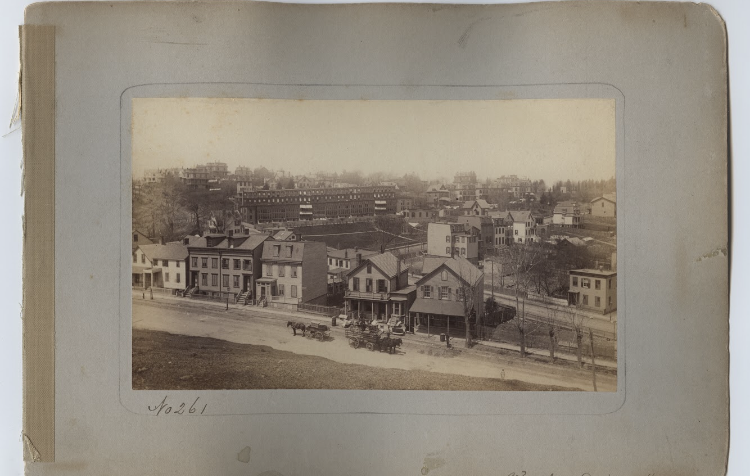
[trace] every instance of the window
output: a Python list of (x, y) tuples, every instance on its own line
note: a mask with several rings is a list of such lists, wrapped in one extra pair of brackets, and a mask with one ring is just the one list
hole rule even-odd
[(601, 307), (601, 298), (598, 296), (596, 296), (595, 299), (595, 307)]
[(229, 275), (225, 275), (222, 275), (222, 283), (223, 287), (228, 288), (229, 286)]
[(595, 288), (596, 290), (600, 290), (601, 288), (601, 280), (597, 279), (595, 281)]
[(367, 265), (367, 273), (370, 274), (372, 273), (372, 267), (371, 263), (368, 262)]
[(463, 301), (464, 299), (464, 289), (459, 287), (459, 288), (456, 289), (456, 301)]
[(333, 261), (332, 258), (329, 258), (328, 261), (329, 266), (332, 266), (333, 265)]
[(138, 235), (136, 234), (133, 235), (133, 240), (134, 242), (138, 242)]
[(175, 266), (178, 268), (180, 268), (180, 261), (178, 260), (176, 261), (175, 262)]
[(218, 274), (212, 274), (212, 286), (217, 286), (218, 284)]
[(222, 269), (229, 269), (229, 259), (227, 258), (222, 258)]
[(243, 270), (250, 270), (252, 266), (251, 260), (243, 260)]
[(518, 235), (518, 229), (515, 229), (514, 232), (515, 235)]
[(582, 300), (583, 298), (583, 305), (588, 305), (588, 295), (585, 295), (584, 293)]
[(176, 283), (180, 283), (181, 282), (180, 273), (176, 273), (175, 279), (176, 277)]
[(466, 248), (461, 248), (461, 256), (466, 256)]
[(466, 241), (466, 237), (462, 236), (461, 239), (461, 243), (465, 243)]
[(352, 287), (353, 287), (353, 291), (359, 291), (360, 288), (359, 283), (359, 278), (355, 278), (357, 277), (353, 278)]
[(134, 253), (133, 256), (133, 263), (137, 263), (137, 254)]
[(451, 290), (452, 289), (447, 286), (441, 286), (439, 289), (439, 294), (438, 298), (441, 299), (450, 299)]
[(451, 247), (450, 249), (450, 247), (446, 247), (446, 254), (448, 254), (449, 256), (450, 252)]
[(272, 265), (268, 264), (264, 264), (265, 273), (263, 273), (267, 276), (272, 276)]
[(272, 252), (272, 256), (275, 257), (279, 257), (280, 255), (280, 245), (273, 245)]
[(448, 279), (448, 274), (446, 270), (442, 270), (441, 273), (441, 280), (443, 281), (447, 281)]
[(202, 280), (201, 284), (204, 286), (208, 285), (207, 284), (207, 273), (202, 273)]
[(141, 256), (141, 263), (145, 263), (145, 254), (142, 253)]
[(370, 278), (366, 278), (366, 292), (372, 292), (372, 279)]
[(198, 258), (196, 257), (192, 257), (192, 267), (197, 268), (198, 266)]
[(578, 285), (578, 277), (574, 277), (576, 276), (572, 277), (572, 285), (573, 287), (577, 287)]
[(291, 296), (292, 298), (296, 298), (297, 296), (297, 285), (291, 285)]
[(586, 288), (590, 288), (590, 279), (586, 278), (581, 278), (581, 287)]
[(292, 253), (293, 247), (290, 245), (286, 247), (286, 256), (287, 258), (291, 258), (292, 257)]
[(387, 285), (385, 280), (380, 279), (378, 280), (377, 281), (377, 292), (382, 293), (388, 292), (387, 291)]
[(216, 269), (217, 267), (218, 269), (218, 258), (212, 258), (212, 268)]
[(610, 279), (608, 279), (608, 288), (611, 289), (612, 287), (612, 280)]
[(280, 296), (284, 296), (285, 292), (285, 288), (284, 284), (279, 284), (277, 288), (277, 294)]
[(427, 285), (423, 285), (422, 288), (423, 297), (428, 299), (431, 298), (431, 286)]
[(240, 268), (240, 259), (234, 259), (233, 262), (233, 269), (235, 270), (239, 270)]
[(609, 296), (608, 301), (610, 308), (612, 305), (612, 296)]
[(298, 266), (294, 265), (292, 266), (291, 267), (291, 277), (296, 278), (297, 276), (297, 267)]
[(450, 243), (451, 242), (451, 238), (450, 235), (447, 235), (446, 238), (446, 243)]
[(235, 275), (234, 277), (233, 275), (233, 287), (235, 288), (239, 288), (239, 276)]
[(284, 277), (285, 275), (285, 270), (286, 266), (284, 265), (279, 265), (278, 268), (278, 276), (280, 277)]
[(164, 277), (165, 282), (169, 282), (169, 273), (165, 273), (165, 279)]

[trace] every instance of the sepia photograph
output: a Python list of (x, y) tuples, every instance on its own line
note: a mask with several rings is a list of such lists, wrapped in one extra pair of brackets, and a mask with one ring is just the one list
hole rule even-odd
[(556, 391), (616, 392), (618, 375), (616, 133), (615, 99), (391, 100), (306, 100), (227, 98), (133, 98), (132, 103), (132, 390), (330, 389), (335, 390)]

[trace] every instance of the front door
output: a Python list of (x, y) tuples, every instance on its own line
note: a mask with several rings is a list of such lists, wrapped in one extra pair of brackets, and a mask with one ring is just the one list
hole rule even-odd
[(266, 285), (262, 285), (260, 288), (260, 298), (263, 299), (266, 297)]
[(251, 284), (252, 286), (252, 276), (243, 276), (243, 292), (246, 292), (251, 290), (252, 289)]

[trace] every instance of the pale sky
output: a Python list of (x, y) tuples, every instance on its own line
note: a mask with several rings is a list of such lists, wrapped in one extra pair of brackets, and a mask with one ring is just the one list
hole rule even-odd
[(360, 171), (364, 173), (385, 172), (401, 175), (415, 171), (424, 180), (449, 177), (460, 171), (475, 171), (480, 180), (514, 174), (535, 180), (543, 178), (549, 187), (556, 180), (607, 179), (615, 175), (615, 101), (610, 99), (450, 100), (319, 100), (156, 98), (133, 99), (133, 174), (138, 179), (147, 168), (189, 167), (212, 161), (226, 162), (231, 173), (239, 165), (289, 171), (296, 175), (318, 172)]

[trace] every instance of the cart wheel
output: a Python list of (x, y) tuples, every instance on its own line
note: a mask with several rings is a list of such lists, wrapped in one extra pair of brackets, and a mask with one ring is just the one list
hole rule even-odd
[(368, 350), (373, 351), (375, 350), (375, 347), (373, 343), (366, 343), (368, 344), (366, 346)]
[(357, 339), (353, 339), (352, 342), (353, 347), (356, 349), (360, 347), (360, 341)]

